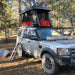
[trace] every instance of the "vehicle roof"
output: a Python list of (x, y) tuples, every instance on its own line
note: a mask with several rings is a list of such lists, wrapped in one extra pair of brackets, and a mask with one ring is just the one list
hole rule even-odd
[(31, 7), (26, 9), (25, 11), (21, 12), (21, 15), (32, 10), (44, 10), (49, 12), (50, 11), (52, 10), (46, 7), (38, 6), (33, 6)]
[(19, 30), (28, 29), (37, 29), (34, 27), (20, 27)]
[(34, 27), (24, 26), (26, 27), (20, 27), (19, 30), (30, 29), (31, 30), (42, 29), (40, 30), (45, 29), (55, 30), (56, 29), (50, 28), (44, 28), (36, 27), (38, 28)]

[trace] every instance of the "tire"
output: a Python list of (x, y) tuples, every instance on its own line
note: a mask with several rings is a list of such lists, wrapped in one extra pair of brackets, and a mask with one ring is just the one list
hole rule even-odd
[(19, 57), (25, 57), (25, 50), (24, 52), (21, 44), (19, 44), (17, 50), (17, 52)]
[(45, 72), (51, 75), (55, 74), (58, 68), (57, 64), (56, 64), (54, 59), (49, 53), (45, 53), (44, 55), (43, 53), (42, 60), (42, 65), (44, 69)]

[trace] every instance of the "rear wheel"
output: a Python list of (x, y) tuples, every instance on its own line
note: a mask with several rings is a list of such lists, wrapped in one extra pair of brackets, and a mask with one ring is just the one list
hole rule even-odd
[(18, 56), (20, 57), (24, 57), (25, 55), (25, 50), (24, 52), (21, 44), (19, 44), (17, 50)]
[(42, 57), (42, 65), (44, 69), (45, 72), (51, 75), (55, 73), (58, 68), (56, 63), (55, 62), (54, 58), (48, 53), (45, 53)]

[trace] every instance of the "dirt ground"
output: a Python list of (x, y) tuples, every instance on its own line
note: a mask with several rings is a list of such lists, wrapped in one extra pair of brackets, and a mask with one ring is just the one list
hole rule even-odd
[[(35, 59), (35, 58), (28, 56), (27, 58), (27, 56), (23, 58), (19, 58), (17, 55), (14, 60), (15, 61), (10, 62), (9, 60), (9, 56), (6, 58), (4, 58), (0, 57), (0, 75), (49, 75), (47, 74), (46, 74), (42, 68), (41, 61), (39, 59)], [(10, 38), (8, 43), (5, 43), (4, 40), (0, 40), (0, 48), (4, 48), (10, 51), (10, 53), (11, 53), (15, 45), (16, 39), (15, 41), (15, 36), (14, 38)], [(60, 67), (59, 72), (55, 75), (75, 75), (75, 69), (74, 68), (66, 67)]]

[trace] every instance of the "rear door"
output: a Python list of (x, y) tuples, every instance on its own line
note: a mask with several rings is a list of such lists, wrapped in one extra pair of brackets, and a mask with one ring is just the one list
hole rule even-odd
[(25, 29), (23, 33), (23, 35), (22, 44), (25, 51), (28, 52), (28, 39), (29, 41), (28, 36), (28, 29)]
[(29, 38), (27, 42), (28, 42), (28, 50), (30, 50), (30, 53), (36, 57), (38, 57), (39, 45), (39, 39), (37, 35), (36, 30), (30, 29), (28, 33), (28, 38)]

